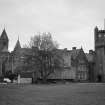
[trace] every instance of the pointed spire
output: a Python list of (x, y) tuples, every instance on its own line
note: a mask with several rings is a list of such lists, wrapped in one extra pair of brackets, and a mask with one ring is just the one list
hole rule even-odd
[(18, 36), (18, 42), (19, 40), (19, 34)]
[(82, 44), (81, 46), (81, 50), (83, 50)]
[(4, 28), (1, 35), (0, 39), (7, 40), (8, 42), (8, 38), (5, 28)]
[(14, 51), (20, 50), (21, 49), (20, 40), (19, 42), (19, 37), (18, 35), (18, 39), (15, 46)]
[(96, 31), (94, 32), (98, 32), (98, 27), (96, 26), (94, 30)]

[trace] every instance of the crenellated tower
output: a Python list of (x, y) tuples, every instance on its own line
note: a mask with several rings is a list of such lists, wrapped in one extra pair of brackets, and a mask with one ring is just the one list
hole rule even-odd
[(105, 81), (105, 30), (99, 30), (98, 27), (95, 27), (94, 32), (95, 46), (95, 80), (97, 81), (101, 81), (99, 82)]

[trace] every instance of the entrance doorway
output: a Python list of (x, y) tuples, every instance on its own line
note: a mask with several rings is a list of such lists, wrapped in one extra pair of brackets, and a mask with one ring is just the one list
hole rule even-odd
[(102, 82), (102, 75), (99, 75), (97, 76), (98, 82)]

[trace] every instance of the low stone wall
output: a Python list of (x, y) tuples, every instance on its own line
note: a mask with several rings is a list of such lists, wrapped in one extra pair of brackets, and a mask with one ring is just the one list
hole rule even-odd
[(20, 83), (32, 83), (32, 78), (20, 78)]
[(71, 79), (75, 80), (76, 78), (76, 70), (74, 69), (65, 69), (61, 71), (59, 70), (49, 76), (48, 79), (62, 79), (60, 80), (65, 79)]
[(24, 78), (19, 76), (21, 75), (18, 75), (17, 83), (32, 83), (32, 78)]

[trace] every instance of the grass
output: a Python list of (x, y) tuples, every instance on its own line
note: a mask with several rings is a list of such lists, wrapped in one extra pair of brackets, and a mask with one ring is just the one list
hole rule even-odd
[(0, 85), (0, 105), (104, 105), (105, 103), (105, 84), (103, 83), (73, 83), (69, 84), (62, 84), (52, 85), (18, 85), (14, 84), (6, 85)]

